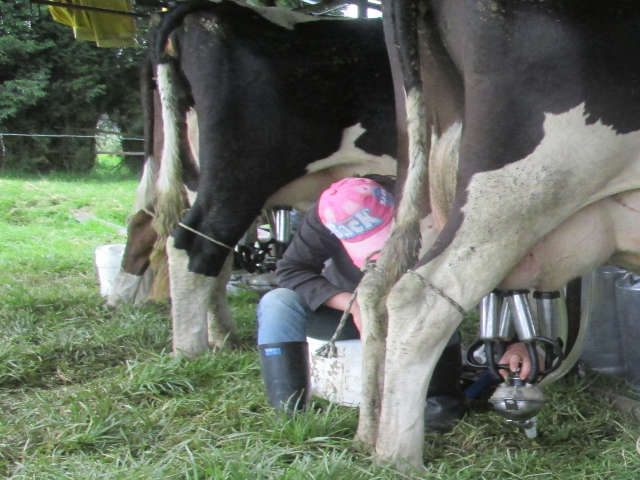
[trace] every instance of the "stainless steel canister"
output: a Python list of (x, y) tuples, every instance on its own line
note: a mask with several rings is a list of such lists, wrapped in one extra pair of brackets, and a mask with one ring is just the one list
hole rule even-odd
[[(625, 363), (623, 355), (621, 336), (616, 301), (616, 287), (615, 282), (623, 277), (628, 272), (617, 267), (611, 266), (602, 266), (583, 277), (582, 290), (582, 301), (583, 315), (587, 315), (589, 319), (589, 329), (581, 357), (588, 368), (606, 374), (623, 377), (625, 370)], [(590, 297), (590, 302), (585, 301)], [(584, 308), (589, 308), (585, 313)]]
[(636, 389), (640, 390), (640, 276), (629, 273), (617, 281), (615, 286), (623, 354), (625, 368), (624, 377), (627, 384)]

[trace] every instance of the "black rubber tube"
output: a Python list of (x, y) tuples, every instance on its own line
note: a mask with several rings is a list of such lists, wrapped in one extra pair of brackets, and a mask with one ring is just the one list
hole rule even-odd
[(578, 336), (580, 327), (581, 311), (581, 297), (582, 281), (581, 276), (567, 283), (566, 290), (566, 300), (568, 327), (568, 331), (567, 342), (564, 357), (568, 356), (574, 346)]
[(498, 372), (498, 366), (496, 363), (494, 353), (494, 344), (492, 340), (487, 340), (484, 342), (485, 348), (485, 353), (487, 360), (487, 366), (488, 370), (495, 379), (498, 380), (502, 379), (502, 375)]
[(526, 341), (525, 344), (527, 348), (530, 357), (531, 365), (531, 370), (527, 378), (527, 383), (534, 384), (538, 376), (540, 370), (535, 341)]

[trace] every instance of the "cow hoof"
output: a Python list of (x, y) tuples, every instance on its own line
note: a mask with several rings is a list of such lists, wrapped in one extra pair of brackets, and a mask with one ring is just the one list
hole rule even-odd
[(178, 351), (173, 351), (168, 354), (170, 358), (175, 359), (182, 359), (190, 361), (195, 359), (199, 355), (189, 355), (185, 353), (185, 352), (181, 350), (176, 350)]
[(375, 445), (368, 443), (363, 442), (356, 437), (352, 442), (348, 449), (350, 452), (357, 453), (365, 455), (373, 456), (375, 453)]
[(224, 349), (239, 350), (243, 351), (249, 348), (244, 344), (237, 338), (233, 339), (227, 338), (221, 341), (216, 340), (209, 343), (209, 347), (213, 350), (217, 350)]
[(394, 455), (392, 456), (387, 456), (378, 454), (376, 457), (376, 464), (380, 466), (390, 467), (402, 473), (412, 472), (422, 474), (426, 472), (426, 467), (421, 458), (418, 460), (413, 460), (404, 458), (400, 458)]

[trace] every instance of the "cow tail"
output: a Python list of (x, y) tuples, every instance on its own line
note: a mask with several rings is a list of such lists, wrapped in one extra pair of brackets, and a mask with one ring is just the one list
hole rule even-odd
[(158, 193), (155, 217), (152, 225), (158, 234), (158, 238), (151, 256), (151, 263), (156, 275), (151, 296), (155, 299), (159, 297), (163, 299), (163, 293), (168, 290), (168, 264), (166, 254), (166, 243), (169, 236), (176, 227), (188, 207), (187, 196), (183, 181), (182, 170), (181, 150), (180, 145), (183, 140), (180, 125), (181, 111), (176, 93), (176, 74), (173, 62), (157, 64), (157, 80), (161, 101), (164, 138), (157, 187)]
[(421, 79), (417, 29), (407, 28), (417, 24), (415, 18), (418, 14), (416, 3), (409, 0), (383, 1), (385, 35), (389, 51), (394, 80), (399, 138), (398, 158), (399, 162), (399, 179), (404, 181), (401, 192), (397, 196), (400, 200), (396, 211), (395, 224), (388, 241), (389, 248), (385, 248), (380, 256), (378, 263), (386, 273), (389, 284), (393, 284), (410, 268), (415, 264), (420, 248), (420, 219), (428, 213), (429, 208), (426, 193), (428, 189), (428, 157), (430, 149), (430, 138)]

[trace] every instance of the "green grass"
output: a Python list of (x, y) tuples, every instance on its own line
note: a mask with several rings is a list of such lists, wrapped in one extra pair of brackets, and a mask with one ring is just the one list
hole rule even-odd
[(96, 170), (107, 170), (105, 171), (113, 170), (117, 170), (120, 166), (122, 162), (122, 157), (116, 155), (106, 154), (100, 154), (96, 156)]
[[(0, 178), (0, 394), (0, 477), (14, 479), (299, 479), (333, 480), (426, 478), (433, 479), (640, 479), (640, 460), (634, 446), (640, 434), (640, 424), (633, 417), (615, 411), (593, 392), (592, 386), (617, 388), (616, 382), (591, 376), (586, 381), (567, 377), (544, 391), (552, 403), (540, 413), (540, 436), (532, 441), (491, 413), (485, 403), (472, 404), (466, 418), (447, 435), (427, 434), (425, 448), (426, 472), (402, 474), (374, 465), (368, 457), (348, 450), (357, 424), (357, 411), (318, 400), (312, 410), (289, 421), (274, 416), (265, 399), (254, 342), (256, 295), (243, 291), (231, 297), (231, 306), (247, 350), (212, 352), (190, 362), (171, 356), (168, 305), (108, 309), (99, 295), (92, 250), (100, 244), (125, 242), (115, 229), (97, 221), (77, 222), (75, 212), (81, 211), (123, 226), (128, 215), (136, 182), (131, 177), (24, 177), (6, 174)], [(464, 327), (467, 337), (474, 328), (470, 323)]]

